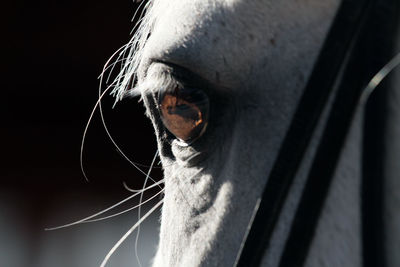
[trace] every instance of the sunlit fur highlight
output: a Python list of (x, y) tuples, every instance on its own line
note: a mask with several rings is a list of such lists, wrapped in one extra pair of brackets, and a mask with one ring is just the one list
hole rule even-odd
[[(144, 11), (143, 9), (144, 15), (141, 19), (142, 14), (139, 14), (139, 19), (138, 24), (134, 27), (138, 29), (134, 32), (133, 36), (120, 52), (112, 65), (109, 75), (114, 71), (113, 67), (114, 63), (120, 65), (120, 69), (118, 74), (114, 81), (110, 84), (106, 83), (107, 87), (112, 87), (111, 95), (115, 96), (115, 101), (117, 102), (127, 96), (139, 96), (146, 85), (144, 84), (135, 84), (137, 77), (137, 73), (143, 54), (143, 49), (152, 30), (155, 21), (153, 0), (140, 3), (145, 4)], [(103, 71), (102, 76), (107, 75)], [(110, 68), (110, 65), (105, 67)]]

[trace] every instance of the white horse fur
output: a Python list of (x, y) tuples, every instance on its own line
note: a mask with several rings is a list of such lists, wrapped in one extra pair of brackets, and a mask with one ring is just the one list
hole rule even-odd
[[(165, 193), (162, 211), (160, 239), (153, 266), (233, 266), (257, 201), (261, 194), (295, 109), (339, 5), (339, 0), (274, 1), (270, 0), (155, 0), (150, 2), (147, 12), (137, 33), (129, 44), (125, 55), (127, 59), (114, 91), (119, 99), (125, 94), (133, 75), (137, 78), (137, 85), (130, 94), (141, 94), (155, 129), (165, 178)], [(336, 176), (343, 177), (334, 180), (305, 266), (360, 266), (359, 216), (358, 167), (351, 164), (359, 156), (356, 151), (358, 130), (356, 123), (346, 145), (344, 156), (347, 160), (340, 163)], [(154, 95), (162, 88), (174, 82), (175, 77), (171, 73), (171, 65), (182, 67), (206, 80), (210, 90), (222, 99), (214, 109), (218, 112), (211, 113), (209, 126), (204, 134), (192, 144), (185, 146), (176, 140), (168, 143), (157, 109)], [(263, 266), (276, 266), (278, 262), (304, 182), (301, 173), (296, 179), (272, 237), (270, 249), (264, 255)], [(312, 146), (307, 153), (311, 155), (314, 151)]]

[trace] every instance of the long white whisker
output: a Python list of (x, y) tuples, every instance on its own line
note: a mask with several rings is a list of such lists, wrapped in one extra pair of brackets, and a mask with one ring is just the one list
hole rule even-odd
[[(127, 87), (131, 81), (136, 79), (136, 71), (139, 66), (141, 59), (143, 48), (146, 42), (152, 27), (153, 23), (151, 13), (153, 1), (146, 1), (146, 3), (141, 14), (140, 15), (139, 19), (134, 28), (136, 31), (134, 35), (128, 43), (130, 44), (130, 48), (124, 51), (124, 58), (125, 56), (125, 52), (127, 56), (125, 62), (121, 66), (121, 70), (115, 79), (115, 87), (112, 92), (115, 97), (115, 101), (114, 105), (125, 96)], [(146, 10), (146, 14), (142, 17), (142, 15)]]
[[(146, 10), (146, 8), (143, 8), (143, 9), (138, 18), (138, 20), (134, 27), (132, 29), (130, 33), (131, 34), (132, 34), (136, 31), (142, 20), (143, 15)], [(139, 6), (137, 10), (135, 12), (134, 16), (133, 16), (131, 21), (133, 21), (135, 17), (137, 14), (137, 13), (140, 9), (140, 7), (144, 4), (144, 0)], [(147, 3), (146, 5), (148, 5)]]
[[(99, 80), (103, 74), (104, 75), (107, 70), (108, 72), (108, 70), (113, 68), (113, 67), (119, 63), (120, 63), (127, 59), (127, 58), (119, 56), (118, 59), (111, 64), (107, 65), (105, 65), (102, 72), (98, 77)], [(127, 47), (128, 45), (129, 44), (124, 45)], [(108, 78), (106, 81), (107, 84), (108, 80)], [(109, 72), (112, 73), (112, 70)]]
[[(126, 160), (136, 169), (140, 172), (145, 175), (148, 175), (137, 165), (142, 165), (132, 161), (121, 149), (116, 142), (109, 131), (109, 130), (106, 124), (102, 107), (101, 101), (101, 97), (104, 93), (105, 92), (101, 93), (101, 87), (99, 87), (99, 98), (98, 105), (102, 123), (104, 129), (109, 139), (117, 150), (123, 157)], [(151, 176), (150, 178), (151, 180), (155, 182), (155, 181)], [(101, 76), (100, 83), (101, 84), (102, 82), (102, 78)]]
[[(98, 78), (100, 78), (104, 76), (105, 72), (108, 68), (110, 64), (111, 61), (119, 52), (121, 56), (121, 53), (124, 51), (129, 47), (130, 47), (130, 43), (128, 43), (123, 45), (114, 52), (109, 58), (106, 62), (103, 67), (103, 69), (101, 73)], [(115, 63), (114, 63), (110, 65), (115, 65)], [(118, 59), (120, 57), (119, 55)]]
[[(137, 232), (135, 240), (135, 255), (138, 263), (140, 267), (142, 266), (138, 255), (138, 243), (140, 232), (140, 224), (137, 229)], [(156, 152), (151, 163), (151, 165), (144, 182), (143, 187), (144, 188), (145, 188), (149, 178), (151, 179), (150, 175), (152, 168), (152, 167), (154, 164), (158, 155), (158, 151), (156, 151)], [(141, 214), (141, 204), (138, 209), (138, 219), (140, 222)], [(143, 189), (140, 195), (139, 204), (142, 203), (143, 195)]]
[[(126, 190), (133, 193), (140, 192), (143, 190), (141, 189), (133, 189), (129, 187), (126, 183), (127, 182), (123, 182), (123, 185)], [(164, 182), (165, 180), (166, 179), (162, 179), (161, 181), (160, 179), (160, 182)], [(159, 183), (159, 186), (162, 190), (162, 187)]]
[[(134, 15), (132, 17), (131, 22), (133, 22), (137, 14), (144, 3), (146, 1), (142, 1), (136, 9)], [(136, 22), (135, 27), (137, 24)], [(140, 15), (139, 18), (141, 17)], [(139, 2), (138, 0), (137, 2)]]
[(87, 133), (88, 129), (93, 117), (96, 110), (101, 100), (101, 98), (103, 98), (105, 94), (111, 87), (108, 87), (99, 97), (94, 107), (93, 108), (88, 120), (87, 124), (86, 124), (82, 138), (82, 140), (80, 150), (80, 166), (82, 173), (86, 180), (86, 181), (90, 181), (89, 180), (84, 169), (83, 162), (83, 151)]
[[(89, 216), (74, 222), (67, 224), (55, 227), (46, 228), (45, 230), (47, 231), (60, 229), (83, 223), (84, 222), (100, 215), (118, 206), (135, 197), (141, 193), (142, 192), (139, 192), (132, 195), (113, 205), (101, 211)], [(164, 181), (160, 181), (156, 183), (143, 189), (144, 191), (155, 187)]]
[[(116, 62), (115, 62), (112, 64), (108, 64), (109, 62), (105, 64), (103, 69), (102, 75), (104, 75), (106, 70), (108, 69), (108, 66), (112, 66), (111, 67), (111, 68), (108, 75), (106, 80), (106, 84), (108, 83), (112, 73), (113, 73), (114, 69), (117, 64), (115, 63), (123, 62), (123, 61), (128, 59), (125, 55), (128, 50), (129, 49), (130, 49), (132, 45), (131, 43), (128, 43), (123, 46), (123, 50), (121, 51), (120, 52)], [(104, 68), (106, 67), (107, 65), (107, 68)], [(121, 67), (122, 69), (122, 66)]]
[(163, 202), (163, 200), (162, 200), (159, 202), (152, 208), (142, 217), (140, 221), (138, 221), (135, 225), (130, 228), (128, 232), (123, 235), (122, 237), (113, 247), (108, 253), (101, 264), (100, 267), (105, 267), (105, 266), (109, 260), (112, 255), (116, 250), (137, 227), (148, 217), (159, 207), (160, 207)]
[(164, 192), (164, 188), (157, 193), (155, 194), (151, 197), (142, 202), (135, 206), (117, 213), (107, 216), (95, 219), (89, 220), (87, 220), (81, 223), (90, 223), (104, 220), (112, 218), (123, 214), (133, 210), (147, 203), (159, 195)]
[[(88, 128), (92, 120), (94, 114), (97, 108), (97, 107), (106, 93), (107, 92), (113, 87), (110, 86), (105, 89), (103, 93), (99, 95), (99, 99), (97, 100), (95, 105), (92, 110), (87, 123), (85, 127), (82, 139), (80, 150), (80, 167), (83, 175), (86, 181), (90, 181), (89, 180), (83, 166), (83, 151)], [(102, 74), (104, 74), (104, 69), (114, 57), (117, 53), (126, 47), (128, 45), (123, 45), (116, 51), (111, 56), (104, 65)]]

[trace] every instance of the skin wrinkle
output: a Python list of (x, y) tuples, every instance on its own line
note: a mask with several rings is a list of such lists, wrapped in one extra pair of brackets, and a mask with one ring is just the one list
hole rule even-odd
[[(162, 212), (160, 241), (153, 266), (232, 266), (257, 199), (263, 188), (299, 99), (335, 13), (339, 0), (278, 1), (264, 0), (247, 1), (241, 0), (155, 0), (151, 12), (151, 34), (140, 54), (140, 60), (137, 71), (139, 86), (147, 112), (154, 125), (165, 178), (165, 194)], [(224, 111), (210, 116), (210, 126), (201, 138), (190, 146), (195, 151), (208, 155), (194, 164), (185, 165), (176, 157), (188, 157), (193, 150), (171, 146), (157, 111), (157, 93), (160, 88), (175, 81), (164, 62), (177, 65), (194, 73), (210, 83), (211, 87), (221, 98), (224, 106), (219, 107)], [(267, 266), (274, 266), (270, 261)]]

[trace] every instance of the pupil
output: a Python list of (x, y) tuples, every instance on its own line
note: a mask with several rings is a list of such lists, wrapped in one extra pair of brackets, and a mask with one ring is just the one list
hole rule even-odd
[(176, 89), (173, 93), (165, 93), (160, 96), (160, 114), (165, 127), (174, 135), (178, 138), (184, 141), (189, 141), (198, 138), (204, 131), (207, 124), (209, 104), (208, 99), (204, 92), (197, 90)]

